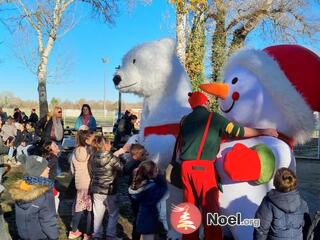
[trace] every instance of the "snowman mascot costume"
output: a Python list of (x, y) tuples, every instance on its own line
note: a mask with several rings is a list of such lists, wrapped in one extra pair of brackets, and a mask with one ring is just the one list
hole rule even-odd
[(247, 219), (253, 219), (256, 211), (266, 193), (273, 188), (273, 176), (276, 170), (282, 167), (288, 167), (295, 170), (296, 164), (292, 149), (295, 144), (303, 144), (310, 138), (315, 126), (313, 111), (320, 111), (320, 58), (313, 52), (303, 47), (296, 45), (279, 45), (269, 47), (263, 50), (243, 49), (231, 57), (224, 70), (224, 83), (211, 83), (200, 85), (201, 89), (210, 94), (220, 97), (220, 107), (223, 114), (226, 118), (243, 126), (255, 128), (275, 128), (279, 133), (279, 137), (260, 136), (246, 139), (227, 140), (221, 144), (216, 164), (217, 171), (220, 176), (223, 190), (220, 196), (220, 213), (228, 216), (241, 214), (241, 225), (228, 226), (225, 230), (226, 234), (232, 234), (234, 239), (245, 240), (252, 240), (254, 221), (250, 223)]

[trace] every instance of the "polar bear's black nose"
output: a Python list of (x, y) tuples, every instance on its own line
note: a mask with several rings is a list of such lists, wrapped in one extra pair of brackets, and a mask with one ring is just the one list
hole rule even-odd
[(119, 85), (119, 84), (121, 81), (122, 80), (120, 75), (115, 75), (113, 79), (113, 81), (115, 85), (115, 86)]

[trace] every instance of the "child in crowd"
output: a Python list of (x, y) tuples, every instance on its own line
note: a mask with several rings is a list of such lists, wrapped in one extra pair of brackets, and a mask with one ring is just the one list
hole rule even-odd
[(57, 171), (58, 157), (60, 150), (58, 145), (53, 141), (47, 141), (43, 146), (43, 152), (42, 156), (48, 161), (48, 165), (50, 170), (49, 173), (49, 178), (53, 181), (55, 181), (57, 175)]
[(159, 174), (159, 168), (154, 162), (150, 161), (143, 161), (135, 172), (135, 175), (132, 184), (129, 188), (129, 193), (133, 201), (139, 205), (138, 210), (136, 221), (136, 231), (142, 235), (143, 240), (151, 240), (155, 239), (155, 235), (158, 231), (159, 223), (159, 214), (157, 204), (167, 191), (167, 186), (166, 181), (163, 175)]
[[(1, 240), (12, 240), (12, 239), (9, 233), (8, 229), (8, 225), (4, 218), (4, 213), (1, 206), (1, 199), (0, 201), (0, 232)], [(0, 198), (5, 189), (1, 183), (0, 184)], [(2, 175), (2, 174), (0, 171), (0, 179)], [(1, 170), (1, 165), (0, 168)]]
[(90, 189), (93, 194), (94, 231), (93, 238), (98, 239), (103, 237), (102, 224), (106, 209), (108, 213), (108, 221), (106, 229), (106, 240), (116, 239), (116, 227), (118, 219), (119, 210), (117, 200), (117, 179), (123, 168), (123, 166), (118, 157), (120, 152), (110, 153), (111, 146), (110, 141), (106, 140), (103, 136), (96, 136), (92, 143), (94, 153), (93, 154), (89, 164), (90, 168), (91, 184)]
[(14, 119), (10, 116), (9, 116), (5, 123), (2, 127), (1, 130), (0, 135), (5, 143), (9, 138), (13, 138), (14, 139), (17, 133), (17, 129), (15, 125)]
[(1, 154), (6, 153), (6, 149), (3, 149), (2, 140), (0, 137), (0, 232), (1, 240), (11, 240), (8, 229), (7, 228), (7, 224), (4, 218), (4, 212), (2, 211), (1, 202), (1, 196), (5, 189), (3, 185), (2, 184), (2, 180), (5, 174), (6, 174), (10, 171), (11, 167), (9, 164), (5, 164), (1, 155)]
[[(130, 156), (129, 160), (127, 162), (124, 167), (124, 174), (132, 176), (133, 172), (133, 170), (137, 168), (142, 161), (146, 160), (147, 154), (146, 150), (145, 150), (144, 146), (143, 146), (139, 144), (133, 144), (129, 146), (129, 150)], [(125, 144), (124, 149), (126, 146)], [(130, 183), (132, 182), (131, 180)]]
[(2, 155), (7, 155), (9, 151), (10, 145), (9, 145), (5, 142), (3, 141), (1, 137), (0, 138), (0, 154), (1, 160), (3, 160), (2, 157)]
[(92, 200), (90, 194), (89, 195), (90, 177), (88, 168), (88, 164), (90, 157), (90, 150), (89, 146), (91, 135), (92, 135), (89, 131), (85, 130), (84, 131), (80, 130), (77, 135), (76, 139), (77, 145), (72, 155), (71, 166), (71, 171), (75, 178), (75, 185), (77, 192), (75, 204), (75, 210), (73, 215), (71, 227), (72, 227), (72, 231), (69, 232), (69, 239), (74, 239), (79, 237), (83, 234), (78, 230), (78, 228), (81, 218), (83, 214), (86, 214), (86, 229), (83, 240), (87, 240), (91, 239), (92, 211)]
[[(49, 141), (49, 142), (44, 143), (42, 153), (42, 157), (47, 160), (49, 169), (49, 179), (55, 183), (57, 175), (57, 171), (58, 157), (60, 150), (57, 144), (53, 141)], [(54, 189), (55, 205), (57, 213), (58, 213), (60, 199), (59, 201), (59, 193), (55, 187)]]
[[(140, 163), (146, 160), (147, 156), (147, 153), (143, 145), (137, 144), (132, 144), (130, 147), (129, 154), (130, 152), (130, 157), (124, 167), (124, 174), (130, 176), (129, 179), (130, 185), (132, 182), (135, 169), (137, 169)], [(133, 227), (132, 232), (132, 240), (140, 240), (140, 238), (141, 234), (136, 231), (136, 223), (139, 206), (139, 204), (135, 201), (131, 200), (131, 204), (134, 217)]]
[(274, 177), (274, 184), (275, 188), (267, 193), (258, 209), (256, 213), (256, 218), (260, 219), (260, 226), (254, 229), (254, 240), (262, 240), (269, 239), (274, 240), (287, 239), (302, 240), (303, 238), (302, 230), (305, 223), (304, 220), (305, 216), (308, 215), (308, 207), (306, 202), (301, 197), (297, 189), (297, 181), (295, 173), (287, 168), (280, 168), (276, 173)]
[(15, 146), (17, 151), (16, 155), (17, 157), (21, 155), (22, 154), (28, 155), (28, 154), (27, 150), (31, 143), (32, 143), (32, 139), (31, 132), (30, 134), (27, 130), (26, 124), (22, 124), (18, 123), (17, 126), (17, 135), (15, 141)]
[(23, 163), (25, 171), (28, 174), (21, 180), (19, 180), (14, 183), (9, 191), (15, 202), (15, 219), (18, 232), (21, 239), (30, 239), (34, 240), (47, 239), (53, 240), (58, 239), (59, 235), (53, 192), (53, 182), (48, 178), (49, 174), (48, 162), (44, 159), (40, 157), (29, 158)]

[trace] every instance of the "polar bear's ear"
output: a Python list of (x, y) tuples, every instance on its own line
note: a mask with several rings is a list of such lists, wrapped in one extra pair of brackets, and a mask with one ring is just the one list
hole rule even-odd
[(171, 50), (175, 50), (176, 44), (174, 39), (170, 38), (166, 38), (159, 40), (159, 43), (162, 45), (167, 47), (165, 48), (169, 48)]

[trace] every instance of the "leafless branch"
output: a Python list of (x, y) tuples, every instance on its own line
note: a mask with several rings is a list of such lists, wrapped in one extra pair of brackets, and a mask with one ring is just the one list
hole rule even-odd
[(32, 27), (36, 30), (37, 30), (37, 28), (36, 24), (32, 18), (32, 14), (29, 12), (24, 4), (21, 0), (19, 0), (17, 1), (19, 5), (22, 9), (26, 16), (27, 20)]
[(94, 15), (95, 16), (100, 16), (103, 20), (104, 22), (113, 24), (115, 15), (118, 14), (118, 7), (117, 0), (80, 0), (90, 5), (91, 5)]

